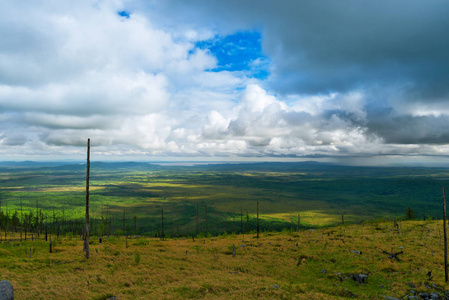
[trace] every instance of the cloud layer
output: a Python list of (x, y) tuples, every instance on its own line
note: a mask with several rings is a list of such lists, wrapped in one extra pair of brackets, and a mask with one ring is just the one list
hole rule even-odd
[(445, 38), (449, 25), (449, 6), (443, 1), (379, 1), (364, 3), (357, 1), (259, 1), (256, 6), (253, 1), (99, 1), (82, 0), (72, 4), (53, 1), (16, 3), (1, 0), (4, 13), (0, 25), (0, 159), (41, 155), (52, 159), (80, 157), (89, 136), (99, 157), (145, 158), (149, 160), (159, 157), (260, 157), (357, 157), (394, 155), (413, 156), (445, 155), (449, 141), (447, 130), (449, 123), (449, 39)]

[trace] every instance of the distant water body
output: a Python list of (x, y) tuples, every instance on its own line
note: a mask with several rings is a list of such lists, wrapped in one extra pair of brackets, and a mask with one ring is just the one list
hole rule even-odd
[(202, 165), (221, 164), (236, 164), (240, 162), (152, 162), (149, 164), (152, 164), (162, 166), (195, 166)]

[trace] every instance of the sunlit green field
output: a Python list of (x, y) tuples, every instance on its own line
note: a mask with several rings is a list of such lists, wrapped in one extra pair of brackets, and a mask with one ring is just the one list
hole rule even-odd
[[(296, 228), (300, 216), (300, 227), (319, 227), (342, 223), (342, 214), (345, 222), (357, 222), (370, 219), (403, 217), (408, 207), (412, 208), (418, 218), (441, 218), (441, 208), (442, 186), (448, 182), (449, 170), (442, 168), (369, 168), (345, 167), (308, 163), (303, 164), (279, 163), (194, 166), (188, 167), (176, 166), (168, 167), (139, 163), (123, 163), (117, 164), (93, 163), (91, 167), (90, 188), (90, 208), (94, 231), (99, 228), (101, 220), (108, 225), (101, 230), (112, 232), (119, 230), (142, 234), (157, 234), (161, 229), (163, 208), (165, 235), (183, 235), (197, 232), (208, 233), (251, 231), (255, 230), (257, 201), (259, 208), (261, 230), (279, 230), (286, 227)], [(24, 167), (4, 166), (0, 168), (0, 190), (1, 210), (9, 214), (42, 211), (47, 223), (83, 219), (85, 211), (85, 164), (43, 167)]]

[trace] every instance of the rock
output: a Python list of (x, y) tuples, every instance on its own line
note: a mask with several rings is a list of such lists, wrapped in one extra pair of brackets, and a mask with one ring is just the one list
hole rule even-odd
[(276, 289), (280, 290), (280, 287), (277, 285), (273, 285), (272, 288), (276, 288)]
[(353, 280), (356, 281), (361, 284), (367, 283), (367, 279), (368, 275), (366, 274), (353, 274), (352, 277)]
[(411, 282), (408, 283), (408, 284), (411, 288), (416, 289), (415, 285)]
[(408, 299), (411, 300), (419, 300), (418, 297), (414, 296), (408, 296)]
[(434, 292), (429, 295), (430, 299), (435, 300), (441, 299), (440, 298), (440, 296), (436, 293)]
[(422, 299), (428, 299), (429, 298), (429, 294), (427, 293), (419, 293), (419, 297)]
[(355, 250), (351, 250), (351, 252), (355, 254), (359, 254), (362, 255), (362, 252), (360, 251)]
[(0, 283), (0, 300), (13, 300), (14, 298), (14, 290), (12, 285), (9, 281), (5, 280), (1, 280)]

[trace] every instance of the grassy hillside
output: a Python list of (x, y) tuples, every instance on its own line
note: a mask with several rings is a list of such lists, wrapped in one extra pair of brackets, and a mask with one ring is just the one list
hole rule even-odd
[[(350, 225), (295, 232), (262, 233), (258, 240), (254, 235), (227, 235), (216, 237), (171, 239), (163, 241), (153, 238), (140, 238), (110, 237), (101, 244), (94, 237), (91, 246), (91, 259), (85, 260), (80, 237), (64, 238), (58, 240), (52, 235), (54, 253), (49, 253), (49, 243), (39, 239), (23, 241), (18, 240), (0, 243), (0, 271), (2, 278), (12, 282), (17, 299), (105, 299), (113, 295), (120, 299), (171, 299), (175, 298), (212, 299), (256, 299), (381, 299), (385, 296), (401, 298), (412, 293), (443, 293), (444, 283), (442, 221), (402, 221), (397, 229), (392, 222), (381, 222)], [(358, 274), (367, 274), (366, 282), (360, 283), (355, 280)], [(398, 253), (399, 260), (391, 259), (383, 251)], [(233, 258), (233, 245), (237, 249)]]

